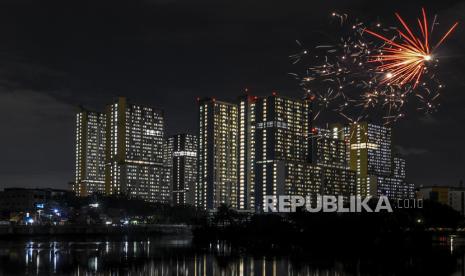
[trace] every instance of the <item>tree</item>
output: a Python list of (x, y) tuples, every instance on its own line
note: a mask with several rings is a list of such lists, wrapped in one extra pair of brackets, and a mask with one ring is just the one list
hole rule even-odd
[(237, 212), (229, 205), (225, 204), (220, 204), (222, 205), (218, 206), (217, 210), (214, 216), (213, 220), (216, 224), (221, 225), (224, 227), (226, 225), (231, 225), (235, 223), (239, 216)]

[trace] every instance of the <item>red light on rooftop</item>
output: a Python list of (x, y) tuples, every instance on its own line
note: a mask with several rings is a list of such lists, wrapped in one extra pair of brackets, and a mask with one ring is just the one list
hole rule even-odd
[(312, 128), (311, 130), (312, 134), (318, 134), (318, 130), (316, 128)]
[(275, 92), (274, 90), (272, 93), (272, 96), (276, 96), (277, 94), (276, 90)]

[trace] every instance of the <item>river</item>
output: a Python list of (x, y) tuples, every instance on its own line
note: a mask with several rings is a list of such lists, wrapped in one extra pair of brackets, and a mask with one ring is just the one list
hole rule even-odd
[[(204, 276), (238, 275), (255, 276), (299, 275), (303, 276), (372, 275), (465, 275), (465, 258), (463, 240), (456, 237), (441, 237), (428, 252), (410, 252), (400, 251), (396, 253), (383, 254), (379, 252), (356, 253), (345, 256), (335, 255), (303, 254), (282, 253), (277, 254), (253, 253), (243, 249), (237, 249), (225, 242), (216, 242), (201, 246), (195, 245), (189, 236), (167, 236), (162, 238), (131, 238), (127, 237), (113, 238), (95, 238), (89, 237), (69, 238), (19, 238), (12, 240), (0, 240), (0, 275), (146, 275), (163, 276), (167, 275)], [(309, 247), (308, 252), (313, 250)]]

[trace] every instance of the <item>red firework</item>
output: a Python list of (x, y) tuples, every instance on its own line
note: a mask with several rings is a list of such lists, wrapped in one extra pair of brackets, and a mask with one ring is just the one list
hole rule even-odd
[(364, 31), (384, 41), (385, 45), (381, 49), (379, 54), (370, 56), (370, 62), (382, 63), (376, 68), (382, 72), (386, 72), (385, 76), (380, 82), (398, 85), (403, 85), (413, 82), (414, 89), (418, 84), (427, 67), (427, 63), (433, 59), (433, 53), (459, 25), (457, 21), (441, 38), (432, 48), (429, 40), (435, 24), (434, 22), (429, 26), (425, 10), (422, 7), (422, 18), (417, 19), (421, 35), (416, 35), (399, 14), (395, 13), (404, 30), (398, 29), (399, 37), (396, 43), (396, 37), (390, 39), (382, 35), (367, 29)]

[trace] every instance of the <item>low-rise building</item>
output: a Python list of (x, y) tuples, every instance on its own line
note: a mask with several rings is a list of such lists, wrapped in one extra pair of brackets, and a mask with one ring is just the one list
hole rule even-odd
[(21, 212), (26, 212), (35, 210), (42, 205), (49, 203), (52, 201), (61, 200), (73, 197), (73, 192), (67, 190), (46, 188), (6, 188), (2, 191), (0, 191), (0, 211)]
[(448, 205), (449, 203), (449, 191), (450, 187), (446, 186), (427, 186), (423, 187), (420, 187), (418, 190), (417, 197), (425, 200), (429, 200), (437, 202)]
[(426, 187), (420, 187), (417, 191), (417, 198), (434, 201), (443, 204), (447, 205), (451, 207), (465, 217), (465, 187), (461, 186), (457, 187), (449, 186), (428, 186)]

